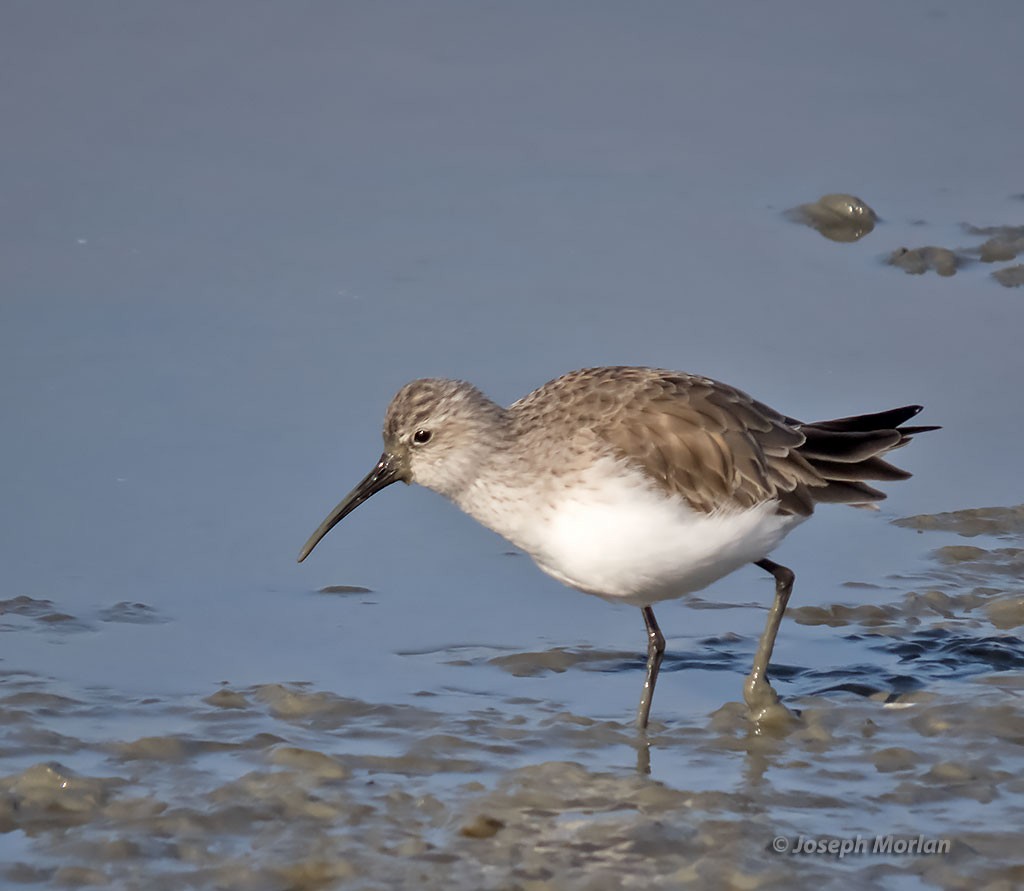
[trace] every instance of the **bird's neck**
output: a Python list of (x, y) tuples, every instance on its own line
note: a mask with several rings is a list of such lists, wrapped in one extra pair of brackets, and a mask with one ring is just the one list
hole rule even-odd
[(456, 491), (448, 495), (461, 510), (523, 550), (534, 552), (537, 544), (534, 540), (543, 524), (546, 506), (550, 501), (552, 481), (544, 456), (532, 452), (527, 441), (518, 436), (513, 423), (508, 423), (488, 445), (485, 457), (475, 466), (473, 475)]

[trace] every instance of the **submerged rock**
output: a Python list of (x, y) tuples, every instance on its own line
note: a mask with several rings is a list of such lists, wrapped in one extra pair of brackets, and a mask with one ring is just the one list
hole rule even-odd
[(857, 241), (872, 231), (878, 220), (877, 214), (866, 202), (854, 195), (843, 193), (830, 193), (823, 196), (813, 203), (803, 204), (786, 211), (785, 216), (792, 221), (814, 228), (823, 236), (836, 242), (852, 242)]

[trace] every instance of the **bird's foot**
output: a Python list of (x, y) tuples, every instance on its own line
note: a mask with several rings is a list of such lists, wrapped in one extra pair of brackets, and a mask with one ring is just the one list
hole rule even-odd
[(791, 729), (798, 721), (798, 716), (783, 705), (776, 691), (762, 676), (758, 677), (749, 676), (744, 686), (744, 698), (749, 710), (750, 719), (759, 732), (766, 730), (776, 732)]

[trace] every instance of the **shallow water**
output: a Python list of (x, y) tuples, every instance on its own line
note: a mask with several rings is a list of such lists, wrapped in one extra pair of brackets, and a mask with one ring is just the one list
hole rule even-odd
[[(0, 884), (13, 887), (321, 888), (882, 887), (1010, 888), (1021, 884), (1022, 594), (1020, 455), (1023, 305), (1018, 287), (1021, 196), (1020, 4), (859, 3), (854, 6), (657, 4), (647, 9), (586, 3), (284, 5), (224, 2), (209, 8), (103, 3), (10, 3), (0, 35), (0, 102), (9, 125), (0, 144), (0, 411), (6, 478), (0, 508)], [(299, 568), (293, 559), (310, 530), (377, 458), (382, 410), (400, 383), (423, 374), (468, 377), (505, 402), (572, 367), (620, 362), (680, 368), (719, 377), (798, 417), (825, 418), (919, 402), (942, 431), (920, 437), (897, 457), (916, 476), (892, 487), (880, 513), (824, 508), (776, 552), (798, 577), (772, 666), (779, 691), (802, 718), (787, 736), (752, 735), (738, 700), (771, 595), (771, 578), (752, 567), (657, 613), (669, 646), (647, 746), (630, 725), (642, 675), (643, 626), (636, 612), (566, 590), (431, 493), (395, 486), (358, 510)], [(943, 855), (777, 855), (772, 841), (861, 834), (951, 840)], [(825, 238), (786, 212), (829, 195), (872, 207), (875, 227)], [(956, 275), (907, 275), (886, 260), (928, 247), (953, 254)]]
[[(405, 654), (408, 679), (427, 661), (498, 688), (486, 697), (422, 688), (405, 703), (372, 702), (307, 683), (219, 684), (186, 696), (131, 696), (110, 687), (70, 684), (37, 673), (9, 671), (2, 678), (0, 846), (8, 886), (65, 886), (273, 888), (377, 887), (410, 883), (428, 887), (612, 887), (632, 883), (652, 887), (791, 887), (795, 876), (836, 888), (882, 882), (895, 887), (1011, 887), (1020, 882), (1019, 827), (1024, 816), (1024, 644), (1012, 630), (1024, 623), (1024, 552), (986, 535), (979, 544), (939, 547), (909, 591), (909, 578), (891, 579), (878, 606), (844, 601), (792, 609), (797, 624), (818, 627), (832, 652), (829, 668), (775, 664), (776, 683), (800, 718), (788, 732), (755, 734), (740, 703), (730, 700), (707, 712), (677, 708), (686, 691), (710, 674), (722, 674), (738, 692), (756, 640), (736, 633), (698, 640), (667, 657), (651, 732), (642, 738), (628, 722), (579, 713), (544, 695), (559, 689), (531, 682), (557, 672), (581, 683), (591, 674), (639, 681), (642, 662), (636, 654), (585, 647), (495, 654), (484, 646)], [(21, 598), (3, 605), (8, 635), (89, 634), (85, 621), (53, 622), (53, 605)], [(852, 849), (842, 855), (778, 852), (803, 840), (846, 842)], [(869, 853), (886, 843), (942, 846), (942, 853)], [(993, 516), (1015, 517), (1020, 509), (985, 512), (989, 532)], [(960, 520), (977, 542), (975, 515)], [(132, 604), (129, 621), (146, 611)]]

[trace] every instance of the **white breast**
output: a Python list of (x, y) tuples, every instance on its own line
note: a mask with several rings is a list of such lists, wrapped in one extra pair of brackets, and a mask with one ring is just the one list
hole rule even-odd
[(773, 501), (748, 510), (704, 514), (691, 509), (681, 497), (661, 493), (643, 474), (611, 458), (604, 458), (571, 486), (551, 488), (528, 507), (516, 498), (501, 499), (503, 510), (468, 511), (530, 554), (541, 569), (569, 586), (604, 597), (644, 605), (698, 591), (744, 565), (765, 557), (804, 517), (780, 516)]

